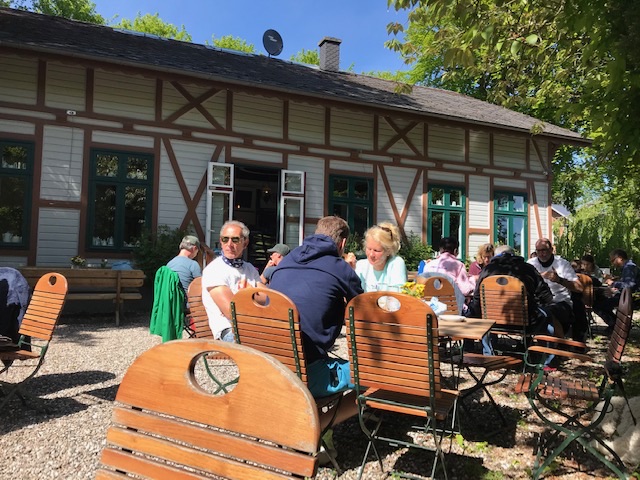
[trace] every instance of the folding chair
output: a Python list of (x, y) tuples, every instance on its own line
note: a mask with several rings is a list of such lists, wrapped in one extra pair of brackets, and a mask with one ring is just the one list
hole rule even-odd
[[(528, 366), (534, 368), (535, 372), (522, 375), (516, 387), (516, 392), (526, 394), (533, 410), (550, 430), (548, 437), (544, 440), (539, 439), (537, 456), (533, 471), (533, 478), (537, 479), (550, 464), (571, 444), (576, 441), (587, 451), (609, 468), (621, 479), (628, 478), (624, 473), (625, 467), (619, 456), (603, 440), (596, 429), (600, 425), (609, 409), (612, 396), (619, 388), (624, 395), (624, 389), (621, 377), (621, 360), (631, 327), (633, 310), (631, 289), (627, 288), (623, 290), (617, 312), (617, 319), (608, 348), (601, 382), (597, 384), (589, 378), (595, 378), (592, 369), (588, 370), (586, 378), (571, 378), (544, 373), (543, 365), (530, 362), (533, 353), (553, 354), (588, 362), (590, 358), (586, 353), (586, 345), (576, 342), (548, 336), (536, 336), (534, 345), (529, 348), (526, 359)], [(608, 459), (594, 447), (593, 442), (597, 443), (611, 455), (613, 462)], [(540, 463), (543, 455), (547, 456), (541, 465)], [(557, 417), (561, 418), (561, 423), (557, 422)]]
[(587, 319), (587, 325), (589, 338), (593, 338), (592, 333), (592, 327), (595, 322), (593, 316), (594, 293), (593, 286), (593, 280), (589, 275), (578, 273), (577, 275), (579, 279), (583, 286), (582, 298), (585, 306), (585, 310)]
[(191, 282), (187, 294), (187, 298), (189, 306), (189, 314), (185, 316), (185, 326), (191, 338), (209, 338), (213, 339), (213, 334), (209, 326), (208, 316), (202, 300), (202, 278), (198, 277)]
[[(348, 323), (347, 331), (352, 372), (352, 381), (355, 385), (359, 409), (358, 417), (361, 428), (369, 440), (359, 472), (361, 478), (370, 450), (374, 451), (382, 470), (382, 462), (376, 446), (378, 441), (435, 451), (431, 474), (432, 478), (440, 459), (446, 479), (446, 469), (441, 444), (445, 431), (439, 427), (451, 415), (451, 429), (454, 425), (458, 391), (442, 389), (439, 363), (437, 318), (429, 306), (417, 298), (402, 294), (389, 292), (369, 292), (357, 296), (347, 304)], [(380, 433), (385, 417), (389, 413), (409, 415), (424, 418), (424, 432), (432, 434), (435, 445), (434, 450), (424, 445), (408, 442), (403, 438), (391, 438)], [(380, 417), (372, 429), (366, 423), (372, 423), (369, 412), (372, 408)]]
[(456, 298), (454, 286), (448, 278), (441, 276), (431, 276), (427, 277), (420, 277), (424, 279), (420, 281), (424, 283), (423, 298), (428, 302), (433, 296), (437, 297), (439, 301), (447, 305), (446, 313), (457, 315), (461, 313)]
[(46, 353), (65, 302), (68, 286), (66, 278), (61, 274), (52, 272), (42, 276), (37, 283), (21, 324), (19, 331), (20, 337), (14, 351), (0, 351), (0, 359), (5, 365), (0, 374), (4, 373), (17, 361), (29, 362), (27, 366), (30, 372), (15, 384), (0, 380), (0, 392), (4, 396), (0, 404), (0, 411), (14, 395), (19, 397), (25, 405), (25, 387), (36, 375), (44, 362)]
[[(139, 356), (126, 373), (117, 392), (112, 425), (108, 431), (96, 479), (101, 480), (121, 478), (172, 479), (198, 479), (223, 478), (240, 480), (310, 478), (316, 474), (320, 428), (315, 403), (310, 393), (295, 375), (272, 357), (249, 347), (214, 340), (186, 339), (158, 345)], [(195, 370), (200, 359), (213, 354), (227, 357), (236, 365), (240, 381), (228, 390), (222, 389), (211, 392), (204, 388)], [(212, 370), (221, 376), (227, 370), (213, 366)]]
[[(231, 302), (232, 322), (234, 332), (237, 343), (251, 347), (273, 356), (296, 374), (306, 386), (308, 382), (307, 371), (307, 364), (304, 351), (298, 311), (292, 300), (278, 291), (255, 288), (247, 288), (239, 291), (235, 294)], [(316, 399), (318, 411), (322, 423), (326, 425), (322, 432), (322, 437), (334, 424), (335, 417), (345, 392), (332, 395)], [(330, 456), (331, 461), (337, 472), (342, 472), (334, 458)], [(329, 445), (323, 445), (327, 450)]]

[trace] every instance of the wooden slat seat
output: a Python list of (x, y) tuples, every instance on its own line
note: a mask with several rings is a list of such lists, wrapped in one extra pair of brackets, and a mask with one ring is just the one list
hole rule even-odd
[[(94, 300), (103, 301), (112, 300), (115, 305), (115, 318), (116, 326), (120, 325), (120, 320), (123, 316), (124, 302), (143, 299), (139, 289), (143, 286), (145, 278), (144, 272), (140, 270), (126, 270), (91, 268), (65, 268), (58, 270), (67, 278), (68, 288), (66, 300), (73, 301), (86, 301)], [(18, 269), (33, 287), (40, 277), (51, 270), (45, 267), (23, 267)]]
[[(380, 434), (386, 415), (382, 415), (373, 429), (369, 427), (369, 409), (374, 409), (376, 414), (387, 412), (425, 418), (424, 431), (434, 439), (435, 455), (431, 473), (432, 477), (439, 462), (446, 471), (441, 443), (444, 430), (440, 426), (446, 418), (451, 417), (451, 427), (455, 421), (455, 407), (458, 396), (458, 391), (443, 388), (438, 347), (438, 320), (430, 307), (420, 299), (403, 294), (388, 292), (369, 292), (357, 296), (347, 304), (347, 333), (353, 381), (358, 397), (360, 426), (370, 442), (360, 466), (359, 479), (362, 475), (368, 455), (372, 446), (382, 469), (382, 463), (375, 445), (380, 441), (411, 447), (431, 449), (424, 445), (408, 442), (405, 438), (390, 438)], [(386, 297), (384, 303), (388, 307), (381, 306), (380, 297)], [(393, 305), (392, 311), (385, 309)]]
[(30, 370), (19, 382), (12, 384), (4, 381), (0, 381), (1, 390), (4, 395), (0, 404), (0, 410), (4, 407), (14, 395), (20, 397), (24, 403), (25, 386), (33, 379), (41, 367), (65, 302), (68, 286), (66, 278), (62, 275), (54, 272), (50, 272), (43, 275), (36, 284), (19, 330), (20, 337), (17, 345), (17, 349), (12, 351), (0, 351), (0, 360), (6, 365), (0, 372), (5, 372), (17, 361), (38, 360), (35, 364), (29, 366)]
[[(526, 395), (535, 413), (551, 431), (545, 438), (541, 437), (537, 458), (533, 470), (533, 478), (538, 478), (545, 470), (567, 446), (576, 441), (595, 457), (607, 466), (621, 479), (626, 478), (625, 467), (620, 458), (602, 438), (596, 428), (604, 419), (615, 391), (620, 388), (623, 394), (621, 373), (621, 360), (631, 327), (633, 311), (631, 289), (625, 288), (622, 292), (616, 315), (616, 321), (607, 352), (604, 371), (599, 383), (593, 380), (593, 371), (589, 368), (589, 374), (586, 378), (573, 377), (557, 372), (552, 373), (544, 371), (542, 363), (533, 363), (532, 358), (550, 354), (583, 362), (590, 361), (586, 345), (579, 342), (547, 336), (535, 336), (525, 358), (527, 365), (536, 370), (523, 374), (518, 380), (515, 391)], [(594, 443), (605, 449), (613, 459), (612, 461), (605, 457), (594, 447)], [(563, 436), (567, 439), (556, 446), (559, 436)], [(550, 451), (542, 463), (542, 454)], [(561, 424), (556, 419), (561, 417)]]
[(187, 327), (191, 337), (196, 338), (209, 338), (213, 339), (213, 334), (210, 328), (207, 313), (202, 300), (202, 278), (198, 277), (191, 282), (187, 294), (189, 310), (186, 320), (188, 322)]
[[(300, 380), (272, 357), (249, 347), (214, 340), (188, 339), (164, 343), (149, 350), (136, 359), (125, 375), (118, 390), (112, 424), (107, 433), (107, 445), (103, 451), (96, 479), (129, 478), (133, 475), (149, 479), (199, 479), (222, 478), (243, 480), (260, 479), (294, 479), (313, 478), (316, 474), (320, 427), (314, 400)], [(229, 392), (210, 393), (199, 386), (194, 369), (199, 360), (211, 353), (228, 358), (237, 368), (239, 380)], [(210, 369), (213, 374), (219, 373), (214, 364)]]

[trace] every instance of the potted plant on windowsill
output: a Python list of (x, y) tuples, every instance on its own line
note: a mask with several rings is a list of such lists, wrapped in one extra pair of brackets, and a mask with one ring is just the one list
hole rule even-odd
[(72, 257), (70, 260), (71, 264), (71, 268), (82, 268), (86, 266), (86, 259), (83, 258), (77, 255), (77, 256)]

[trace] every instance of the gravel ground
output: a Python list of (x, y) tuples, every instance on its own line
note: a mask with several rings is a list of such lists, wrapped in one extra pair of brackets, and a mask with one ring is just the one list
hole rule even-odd
[[(46, 407), (50, 413), (39, 412), (14, 400), (0, 414), (0, 479), (84, 479), (93, 478), (110, 421), (115, 394), (123, 374), (137, 356), (160, 342), (160, 338), (148, 333), (148, 315), (130, 315), (120, 328), (115, 328), (112, 317), (95, 317), (89, 321), (77, 316), (64, 318), (57, 329), (45, 363), (32, 386), (32, 392), (41, 399), (33, 404)], [(446, 457), (449, 479), (484, 478), (488, 480), (529, 478), (534, 458), (533, 449), (535, 435), (543, 430), (524, 397), (511, 393), (516, 375), (511, 375), (492, 391), (510, 426), (494, 435), (486, 434), (499, 426), (498, 417), (483, 397), (479, 402), (472, 402), (461, 413), (462, 435), (445, 442), (447, 451), (451, 443), (451, 452)], [(337, 479), (357, 479), (357, 472), (366, 444), (356, 420), (350, 420), (335, 427), (334, 440), (339, 452), (338, 461), (344, 471)], [(608, 478), (609, 472), (578, 451), (555, 467), (546, 478), (569, 479)], [(432, 456), (400, 448), (382, 447), (385, 467), (420, 475), (428, 475)], [(375, 461), (369, 460), (363, 478), (374, 479), (385, 478)], [(419, 440), (422, 434), (408, 433), (412, 424), (400, 419), (393, 428)], [(317, 479), (336, 478), (334, 470), (321, 467)], [(2, 380), (13, 380), (25, 370), (14, 366)], [(601, 355), (606, 343), (594, 341), (591, 350)], [(335, 351), (346, 354), (343, 337)], [(637, 337), (633, 354), (637, 358)]]

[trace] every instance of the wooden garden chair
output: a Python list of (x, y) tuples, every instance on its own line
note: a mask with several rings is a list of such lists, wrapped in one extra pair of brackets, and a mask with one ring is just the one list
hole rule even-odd
[[(449, 416), (454, 426), (458, 391), (442, 389), (438, 345), (438, 319), (430, 307), (418, 298), (398, 293), (386, 292), (369, 292), (357, 296), (347, 304), (347, 332), (352, 373), (352, 381), (355, 385), (359, 409), (358, 417), (361, 428), (369, 441), (362, 462), (358, 478), (361, 478), (369, 454), (372, 448), (382, 469), (382, 463), (376, 444), (380, 441), (396, 445), (436, 451), (431, 473), (432, 478), (440, 461), (446, 478), (446, 470), (441, 443), (445, 432), (441, 427)], [(380, 433), (388, 414), (408, 415), (422, 418), (424, 422), (424, 431), (433, 436), (435, 448), (407, 441), (404, 435), (400, 438), (391, 438)], [(380, 416), (378, 421), (371, 420), (370, 409)]]
[(439, 301), (447, 305), (446, 314), (452, 314), (457, 315), (461, 313), (456, 298), (454, 286), (448, 278), (441, 276), (431, 276), (429, 277), (418, 277), (417, 282), (424, 284), (423, 297), (428, 303), (433, 296), (437, 297)]
[[(592, 369), (587, 369), (584, 376), (579, 378), (571, 378), (567, 375), (554, 375), (543, 371), (543, 363), (534, 363), (535, 359), (543, 355), (553, 354), (581, 361), (591, 361), (590, 356), (586, 354), (586, 345), (578, 342), (547, 336), (535, 336), (535, 342), (528, 350), (526, 360), (528, 365), (536, 371), (522, 375), (516, 387), (516, 392), (526, 394), (530, 404), (535, 413), (549, 429), (546, 439), (541, 436), (538, 447), (537, 456), (532, 475), (535, 480), (541, 476), (546, 468), (573, 442), (578, 442), (587, 451), (613, 471), (621, 480), (626, 478), (624, 465), (617, 453), (603, 441), (597, 429), (610, 409), (611, 398), (619, 389), (624, 395), (624, 389), (621, 376), (621, 360), (631, 327), (633, 310), (631, 289), (625, 288), (622, 293), (617, 311), (617, 318), (607, 352), (601, 379), (597, 380)], [(612, 462), (599, 452), (594, 446), (595, 441), (613, 457)], [(546, 457), (544, 462), (540, 463), (542, 456)]]
[[(249, 347), (218, 341), (199, 339), (184, 339), (158, 345), (139, 356), (125, 374), (117, 393), (112, 425), (109, 429), (96, 478), (100, 480), (136, 477), (148, 479), (201, 479), (220, 478), (246, 480), (304, 479), (315, 477), (320, 428), (314, 399), (299, 378), (272, 357)], [(240, 380), (231, 388), (209, 392), (201, 385), (195, 371), (198, 360), (211, 354), (227, 356), (236, 365)]]
[(0, 351), (0, 359), (4, 364), (4, 368), (0, 371), (1, 375), (17, 362), (25, 362), (28, 374), (15, 384), (0, 380), (0, 391), (3, 395), (0, 404), (1, 411), (13, 396), (18, 396), (25, 404), (25, 386), (36, 376), (44, 361), (53, 333), (58, 321), (65, 302), (68, 286), (66, 278), (60, 274), (53, 272), (44, 275), (37, 281), (19, 330), (19, 339), (17, 345), (9, 351)]
[[(238, 291), (231, 301), (232, 323), (234, 332), (237, 343), (251, 347), (273, 356), (298, 376), (305, 385), (308, 383), (307, 366), (302, 340), (299, 316), (296, 306), (291, 299), (278, 291), (256, 288), (248, 288)], [(344, 391), (325, 397), (316, 399), (318, 411), (322, 424), (326, 425), (321, 434), (333, 427), (336, 413), (344, 396)], [(340, 469), (334, 458), (330, 456), (333, 465), (339, 473)]]
[(579, 279), (583, 286), (582, 298), (584, 303), (587, 320), (587, 325), (589, 338), (593, 338), (592, 335), (592, 327), (595, 322), (593, 316), (594, 292), (593, 285), (593, 281), (591, 277), (586, 274), (578, 273), (577, 275)]
[(207, 313), (202, 300), (202, 278), (198, 277), (192, 281), (188, 288), (187, 297), (189, 308), (189, 312), (185, 317), (185, 328), (191, 338), (208, 338), (213, 339), (213, 334), (210, 328)]

